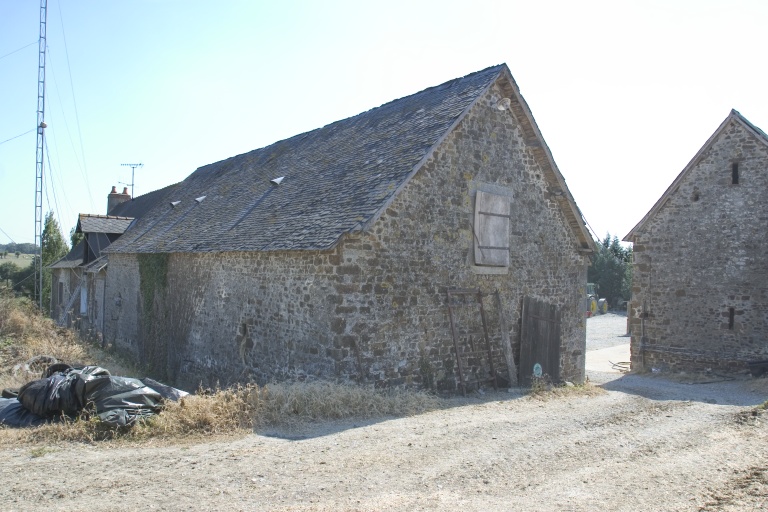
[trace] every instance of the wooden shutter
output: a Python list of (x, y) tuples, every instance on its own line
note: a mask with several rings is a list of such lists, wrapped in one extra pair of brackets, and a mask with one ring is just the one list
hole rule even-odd
[(474, 234), (474, 256), (476, 265), (505, 267), (509, 265), (510, 200), (508, 197), (477, 191), (475, 205)]

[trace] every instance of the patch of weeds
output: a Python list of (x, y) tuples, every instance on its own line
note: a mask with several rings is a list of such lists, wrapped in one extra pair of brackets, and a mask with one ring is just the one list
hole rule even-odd
[(49, 453), (55, 452), (54, 449), (47, 446), (38, 446), (40, 447), (35, 447), (30, 450), (30, 458), (36, 458), (41, 457)]
[(547, 374), (544, 374), (540, 376), (531, 376), (531, 382), (530, 395), (536, 397), (540, 396), (545, 394), (553, 389), (553, 385), (550, 378)]
[(761, 419), (768, 409), (768, 401), (767, 401), (751, 409), (737, 413), (735, 417), (737, 423), (755, 426), (759, 424)]

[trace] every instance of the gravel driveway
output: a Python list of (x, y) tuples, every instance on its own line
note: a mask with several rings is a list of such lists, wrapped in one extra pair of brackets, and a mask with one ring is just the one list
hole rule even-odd
[(586, 319), (587, 325), (587, 340), (586, 349), (590, 351), (607, 348), (629, 343), (630, 339), (627, 333), (627, 319), (626, 314), (611, 312), (606, 313), (608, 314), (594, 316)]
[[(732, 381), (686, 384), (654, 376), (612, 373), (600, 385), (606, 391), (596, 396), (568, 396), (542, 401), (516, 390), (448, 400), (444, 409), (406, 418), (315, 425), (302, 432), (261, 431), (240, 439), (215, 439), (186, 445), (100, 446), (62, 445), (39, 457), (28, 445), (0, 450), (0, 510), (222, 510), (337, 511), (354, 510), (697, 511), (768, 510), (768, 426), (753, 407), (766, 399), (766, 380)], [(607, 348), (629, 341), (616, 331), (623, 319), (617, 314), (588, 319), (588, 346)]]

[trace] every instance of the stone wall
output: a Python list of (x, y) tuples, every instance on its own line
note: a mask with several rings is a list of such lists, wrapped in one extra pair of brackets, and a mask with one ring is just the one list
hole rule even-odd
[[(79, 275), (75, 270), (68, 268), (52, 268), (51, 307), (51, 318), (58, 321), (68, 302), (72, 293), (77, 287), (79, 280)], [(72, 326), (72, 323), (79, 314), (80, 304), (78, 299), (70, 309), (74, 313), (65, 317), (68, 326)], [(59, 283), (62, 283), (62, 302), (58, 301), (58, 291)]]
[[(549, 196), (543, 173), (511, 112), (492, 108), (502, 93), (494, 88), (474, 107), (368, 231), (345, 236), (333, 251), (168, 254), (166, 276), (150, 287), (136, 283), (144, 255), (111, 255), (107, 288), (106, 338), (145, 362), (155, 360), (156, 373), (182, 386), (225, 384), (252, 379), (258, 382), (315, 376), (387, 386), (402, 385), (456, 389), (455, 357), (446, 303), (446, 288), (478, 288), (488, 295), (498, 289), (517, 359), (519, 352), (521, 303), (526, 294), (562, 308), (561, 378), (579, 382), (584, 378), (585, 323), (583, 301), (587, 262), (555, 198)], [(473, 231), (474, 197), (478, 190), (509, 197), (511, 208), (509, 267), (479, 267), (473, 264)], [(506, 372), (499, 346), (499, 314), (492, 299), (484, 301), (499, 370)]]
[[(656, 215), (648, 220), (634, 240), (633, 291), (630, 320), (632, 369), (641, 370), (743, 371), (748, 361), (768, 359), (768, 278), (766, 225), (768, 220), (768, 150), (764, 142), (735, 121), (731, 121), (709, 149), (702, 155)], [(738, 185), (731, 183), (734, 163), (739, 171)]]

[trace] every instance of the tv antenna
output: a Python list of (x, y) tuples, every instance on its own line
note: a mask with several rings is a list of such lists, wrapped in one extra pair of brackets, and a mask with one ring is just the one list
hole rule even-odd
[(135, 182), (134, 177), (135, 173), (135, 169), (143, 167), (143, 163), (124, 163), (120, 165), (122, 166), (131, 167), (132, 169), (132, 174), (130, 186), (131, 186), (131, 196), (132, 200), (135, 196), (134, 195), (134, 186)]

